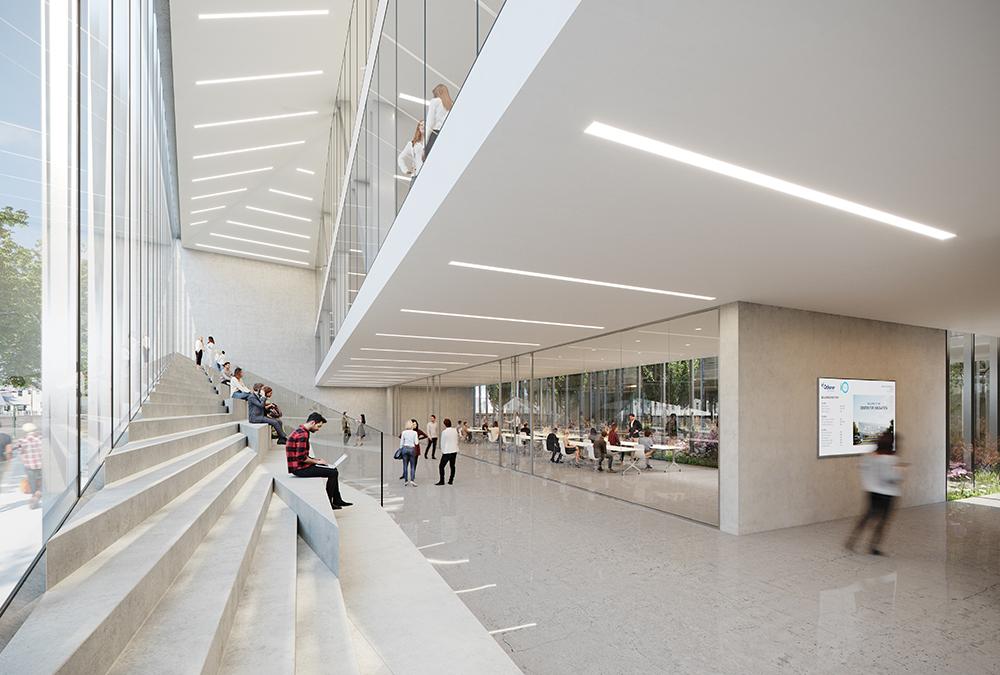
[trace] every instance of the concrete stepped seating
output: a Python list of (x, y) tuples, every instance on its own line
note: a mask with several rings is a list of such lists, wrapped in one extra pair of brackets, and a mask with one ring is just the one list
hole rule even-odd
[(173, 433), (130, 442), (113, 450), (104, 461), (105, 483), (112, 483), (216, 441), (220, 440), (239, 431), (239, 423), (235, 420), (228, 420), (222, 423)]
[(227, 461), (247, 446), (246, 435), (234, 433), (226, 437), (117, 482), (107, 484), (79, 509), (48, 542), (46, 558), (46, 585), (51, 588), (140, 523)]
[(299, 673), (335, 673), (347, 675), (357, 675), (360, 671), (339, 580), (302, 538), (297, 541), (298, 559), (296, 584), (295, 651), (295, 670)]
[[(0, 654), (0, 673), (103, 673), (108, 670), (163, 596), (256, 467), (257, 455), (245, 449), (45, 593), (32, 613)], [(171, 638), (176, 651), (185, 651), (185, 645)], [(158, 670), (172, 669), (170, 661), (160, 664)]]
[[(242, 591), (232, 628), (227, 642), (220, 673), (228, 675), (255, 675), (259, 673), (278, 675), (294, 675), (296, 668), (296, 643), (298, 636), (296, 621), (297, 603), (297, 524), (295, 514), (280, 499), (272, 497), (254, 556), (251, 570)], [(323, 626), (310, 626), (312, 635), (323, 631)], [(323, 662), (319, 661), (319, 668), (311, 672), (324, 672)]]
[(224, 423), (235, 419), (227, 413), (219, 413), (217, 414), (177, 416), (160, 418), (131, 420), (128, 431), (130, 441), (136, 441), (178, 432)]
[(201, 405), (206, 404), (213, 405), (218, 403), (220, 399), (219, 395), (213, 391), (209, 391), (204, 393), (199, 392), (177, 393), (168, 393), (159, 389), (155, 389), (149, 394), (148, 403), (182, 405), (197, 404)]
[(112, 675), (161, 672), (194, 673), (216, 672), (221, 664), (243, 583), (247, 576), (272, 494), (270, 475), (259, 469), (253, 473), (194, 553), (163, 597), (108, 672)]
[(150, 419), (191, 415), (217, 414), (227, 412), (223, 402), (217, 400), (212, 402), (180, 404), (170, 403), (146, 403), (141, 406), (139, 419)]

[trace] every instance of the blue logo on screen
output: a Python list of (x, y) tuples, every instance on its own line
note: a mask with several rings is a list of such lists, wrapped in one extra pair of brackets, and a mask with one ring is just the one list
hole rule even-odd
[(840, 387), (841, 391), (845, 394), (848, 393), (849, 389), (849, 384), (847, 381), (843, 381)]

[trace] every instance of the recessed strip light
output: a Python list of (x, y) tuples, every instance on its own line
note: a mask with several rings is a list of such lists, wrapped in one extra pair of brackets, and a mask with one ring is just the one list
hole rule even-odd
[(324, 16), (329, 14), (329, 9), (322, 9), (318, 10), (296, 10), (274, 11), (240, 12), (212, 13), (207, 13), (199, 14), (198, 18), (202, 20), (237, 19), (268, 18), (296, 17), (311, 16)]
[(292, 263), (302, 265), (308, 265), (309, 263), (301, 261), (290, 259), (255, 253), (234, 249), (202, 244), (196, 244), (197, 247), (208, 249), (257, 257), (266, 259)]
[(349, 249), (350, 254), (351, 253), (355, 253), (359, 254), (363, 253), (363, 251), (359, 249)]
[(210, 233), (211, 236), (265, 246), (298, 252), (305, 253), (309, 253), (309, 250), (265, 242), (256, 240), (252, 240), (241, 237), (234, 236), (217, 233)]
[(309, 169), (300, 168), (296, 168), (296, 171), (304, 174), (311, 175), (315, 175), (315, 171), (307, 170)]
[(296, 141), (237, 149), (233, 150), (202, 154), (193, 156), (195, 160), (200, 159), (232, 155), (278, 148), (305, 144), (305, 140)]
[(225, 204), (218, 206), (206, 208), (189, 211), (191, 215), (218, 210), (226, 208)]
[(416, 370), (420, 371), (429, 370), (447, 370), (443, 368), (422, 367), (412, 366), (388, 366), (366, 365), (351, 365), (349, 364), (344, 366), (344, 368), (361, 369), (385, 369), (397, 371), (402, 370)]
[(190, 182), (194, 183), (225, 178), (269, 171), (273, 169), (273, 167), (262, 167), (262, 168), (240, 171), (209, 176), (194, 179)]
[(377, 362), (400, 363), (436, 364), (447, 365), (470, 365), (466, 362), (452, 362), (444, 361), (424, 360), (402, 359), (370, 358), (366, 357), (351, 357), (351, 361), (368, 361)]
[(275, 211), (249, 205), (245, 207), (249, 210), (260, 212), (305, 222), (312, 222), (312, 219), (308, 218)]
[(224, 84), (231, 83), (294, 78), (322, 75), (323, 70), (305, 71), (251, 76), (247, 76), (201, 80), (194, 82), (197, 85)]
[(365, 273), (351, 272), (347, 272), (348, 275), (365, 277), (366, 275)]
[(237, 119), (225, 121), (207, 123), (195, 124), (194, 129), (200, 129), (251, 123), (311, 116), (319, 113), (315, 110), (292, 113), (280, 114)]
[(547, 279), (627, 290), (665, 295), (710, 301), (715, 300), (716, 297), (658, 289), (587, 279), (537, 272), (485, 265), (450, 260), (449, 265), (459, 267), (531, 277)]
[(397, 95), (400, 99), (416, 103), (423, 105), (427, 105), (429, 103), (425, 99), (404, 93), (401, 92)]
[(231, 194), (246, 192), (248, 188), (240, 188), (231, 190), (194, 196), (190, 197), (192, 201), (216, 197)]
[(585, 133), (693, 166), (846, 212), (895, 227), (940, 240), (955, 238), (953, 233), (892, 214), (730, 163), (630, 132), (595, 121), (588, 126)]
[(194, 226), (204, 224), (208, 222), (208, 220), (199, 220), (201, 221), (197, 221), (191, 222), (190, 221), (189, 226)]
[(309, 201), (313, 201), (313, 198), (308, 196), (300, 195), (272, 188), (269, 188), (269, 192), (286, 196), (302, 200)]
[(425, 310), (407, 309), (400, 309), (401, 312), (418, 314), (487, 320), (530, 324), (537, 325), (547, 325), (563, 327), (603, 330), (603, 326), (568, 323), (500, 317), (443, 312)]
[(464, 342), (490, 344), (498, 344), (520, 346), (538, 347), (541, 343), (531, 343), (508, 341), (463, 338), (432, 336), (401, 334), (376, 333), (375, 335), (381, 337), (388, 337), (418, 339), (445, 341)]
[(395, 174), (394, 177), (395, 179), (406, 182), (410, 182), (412, 181), (412, 177)]
[(230, 224), (253, 229), (275, 233), (305, 239), (311, 239), (311, 235), (305, 235), (277, 229), (254, 225), (238, 221), (228, 220), (226, 222)]
[(498, 358), (498, 355), (493, 354), (473, 353), (448, 352), (442, 351), (411, 350), (401, 349), (374, 348), (361, 348), (360, 351), (385, 352), (421, 354), (430, 354), (456, 356)]

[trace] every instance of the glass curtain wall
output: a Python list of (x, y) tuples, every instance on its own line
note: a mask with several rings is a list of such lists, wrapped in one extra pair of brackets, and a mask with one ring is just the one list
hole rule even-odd
[[(424, 413), (468, 424), (468, 431), (462, 430), (462, 455), (712, 524), (718, 525), (719, 415), (718, 312), (712, 311), (486, 364), (413, 382), (401, 389), (410, 398), (417, 397), (430, 386), (437, 393), (414, 405)], [(608, 451), (601, 452), (601, 432)]]
[(948, 336), (948, 396), (948, 439), (947, 496), (949, 500), (1000, 493), (1000, 454), (998, 450), (998, 405), (1000, 401), (1000, 388), (997, 383), (1000, 372), (1000, 341), (997, 337), (951, 331)]
[(420, 172), (468, 75), (502, 6), (503, 0), (387, 0), (384, 15), (378, 15), (378, 2), (357, 0), (352, 9), (332, 126), (326, 186), (328, 210), (333, 215), (323, 231), (327, 264), (321, 269), (316, 330), (318, 354), (325, 355), (361, 287), (407, 195)]
[(0, 435), (0, 527), (5, 535), (0, 546), (0, 603), (7, 599), (91, 481), (107, 454), (115, 447), (171, 354), (190, 339), (189, 314), (177, 263), (178, 246), (169, 217), (163, 104), (155, 13), (147, 0), (84, 0), (80, 2), (6, 2), (0, 10), (0, 40), (5, 58), (0, 64), (0, 127), (4, 140), (0, 156)]

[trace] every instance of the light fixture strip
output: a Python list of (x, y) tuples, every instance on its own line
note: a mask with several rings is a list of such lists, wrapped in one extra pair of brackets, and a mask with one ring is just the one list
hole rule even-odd
[(396, 349), (382, 348), (366, 348), (360, 348), (360, 351), (381, 352), (420, 354), (430, 354), (454, 356), (482, 357), (491, 358), (499, 358), (500, 355), (479, 353), (467, 353), (439, 351), (417, 350)]
[(955, 238), (953, 233), (838, 197), (794, 183), (637, 134), (595, 121), (586, 128), (585, 133), (699, 168), (859, 216), (871, 220), (940, 240)]
[(210, 233), (211, 236), (264, 246), (309, 254), (309, 250), (298, 248), (276, 244), (229, 235), (218, 233)]
[(269, 188), (269, 192), (298, 199), (306, 201), (313, 201), (312, 197), (297, 194), (276, 189), (272, 188)]
[(197, 16), (201, 20), (247, 19), (262, 18), (280, 18), (314, 16), (324, 16), (329, 15), (329, 9), (317, 9), (313, 10), (293, 10), (271, 11), (241, 12), (202, 13)]
[(403, 308), (399, 311), (406, 313), (464, 318), (508, 322), (529, 324), (536, 325), (548, 325), (562, 327), (603, 330), (603, 326), (580, 324), (535, 320), (501, 317), (444, 312)]
[(206, 220), (201, 220), (199, 221), (194, 221), (189, 223), (189, 226), (194, 226), (204, 224), (210, 221)]
[(249, 210), (287, 218), (299, 221), (312, 223), (312, 219), (308, 218), (262, 208), (249, 205), (245, 207)]
[(292, 263), (302, 265), (308, 265), (307, 262), (273, 256), (256, 253), (234, 249), (215, 246), (204, 244), (196, 244), (197, 247), (208, 249), (257, 257), (266, 259)]
[(421, 371), (426, 370), (448, 370), (444, 368), (418, 367), (416, 366), (388, 366), (366, 365), (356, 365), (348, 364), (343, 367), (345, 368), (360, 369), (378, 369), (401, 370), (417, 370)]
[(190, 211), (190, 215), (218, 210), (226, 208), (225, 204), (219, 206), (211, 207), (200, 209)]
[(580, 278), (538, 272), (456, 261), (449, 261), (450, 266), (509, 274), (528, 277), (546, 279), (626, 290), (702, 300), (711, 301), (716, 297), (644, 287)]
[(226, 220), (228, 224), (264, 231), (305, 239), (311, 239), (311, 236), (272, 228), (249, 224), (240, 221)]
[(202, 177), (194, 179), (190, 182), (195, 183), (244, 175), (273, 170), (273, 167), (262, 167), (260, 168), (247, 170)]
[(323, 75), (323, 70), (312, 70), (310, 71), (304, 71), (285, 73), (279, 73), (262, 75), (209, 79), (196, 81), (195, 84), (201, 86), (201, 85), (224, 84), (271, 80), (296, 78)]
[(296, 168), (296, 171), (304, 174), (311, 175), (315, 175), (315, 171), (307, 170), (309, 169), (300, 168)]
[(403, 359), (371, 358), (365, 357), (351, 357), (351, 361), (368, 361), (377, 362), (400, 363), (436, 364), (447, 365), (470, 365), (466, 362), (455, 362), (445, 361), (425, 360)]
[(293, 146), (305, 144), (305, 140), (300, 140), (289, 142), (251, 147), (211, 153), (207, 153), (193, 156), (194, 160), (239, 154)]
[(241, 188), (218, 192), (194, 196), (191, 197), (191, 201), (211, 198), (221, 196), (245, 192), (248, 190), (245, 187)]
[(463, 338), (401, 334), (378, 333), (374, 334), (379, 337), (388, 337), (414, 339), (419, 339), (445, 341), (463, 342), (489, 344), (498, 344), (520, 346), (539, 347), (541, 343), (531, 343), (508, 341)]
[(316, 115), (319, 111), (313, 110), (307, 111), (254, 117), (207, 123), (195, 124), (193, 128), (198, 129), (210, 128), (268, 121), (296, 118)]
[(399, 98), (403, 100), (416, 103), (422, 105), (427, 105), (428, 101), (422, 98), (401, 92), (398, 95)]

